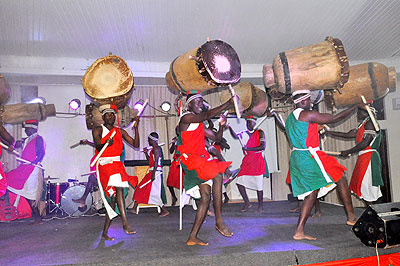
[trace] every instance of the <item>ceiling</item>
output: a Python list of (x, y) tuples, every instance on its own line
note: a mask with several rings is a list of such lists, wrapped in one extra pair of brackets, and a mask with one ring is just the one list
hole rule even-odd
[(220, 39), (230, 44), (237, 52), (242, 64), (243, 76), (252, 77), (262, 77), (262, 64), (270, 64), (279, 52), (320, 42), (329, 36), (341, 39), (350, 62), (384, 59), (400, 60), (400, 0), (384, 0), (380, 1), (368, 0), (249, 0), (245, 1), (227, 0), (206, 0), (200, 1), (178, 0), (99, 0), (95, 1), (75, 0), (62, 1), (54, 0), (0, 0), (0, 73), (19, 74), (82, 75), (94, 60), (111, 52), (127, 60), (135, 76), (148, 77), (163, 77), (173, 59), (185, 52), (204, 43), (207, 37), (214, 39)]

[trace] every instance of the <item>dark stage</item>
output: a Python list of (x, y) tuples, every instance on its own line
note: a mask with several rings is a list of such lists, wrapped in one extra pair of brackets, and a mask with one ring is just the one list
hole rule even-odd
[[(184, 208), (183, 231), (178, 231), (179, 213), (178, 207), (168, 207), (171, 214), (167, 217), (159, 218), (155, 208), (141, 209), (140, 215), (128, 214), (128, 220), (138, 234), (126, 235), (122, 229), (121, 220), (117, 217), (112, 224), (108, 235), (116, 237), (115, 241), (99, 241), (105, 217), (93, 216), (50, 220), (41, 225), (31, 225), (29, 221), (16, 221), (8, 223), (0, 223), (0, 265), (63, 265), (68, 264), (91, 265), (287, 265), (305, 264), (371, 256), (375, 256), (375, 249), (364, 245), (351, 231), (349, 226), (345, 225), (346, 219), (343, 207), (321, 203), (322, 218), (309, 218), (306, 228), (306, 233), (318, 237), (318, 241), (296, 241), (292, 239), (298, 217), (298, 213), (289, 213), (289, 209), (294, 207), (296, 203), (285, 201), (264, 203), (265, 213), (257, 214), (255, 205), (246, 213), (240, 213), (241, 204), (235, 203), (224, 205), (224, 214), (225, 220), (235, 234), (232, 238), (225, 238), (216, 231), (214, 217), (207, 217), (199, 235), (200, 238), (209, 242), (209, 246), (186, 246), (185, 242), (191, 228), (195, 213), (190, 205)], [(389, 249), (378, 249), (380, 255), (400, 252), (400, 247)], [(363, 209), (355, 209), (358, 217), (362, 214)]]

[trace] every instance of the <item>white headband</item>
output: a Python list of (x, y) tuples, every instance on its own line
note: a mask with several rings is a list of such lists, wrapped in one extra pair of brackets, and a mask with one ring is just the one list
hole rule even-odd
[(34, 124), (24, 124), (24, 126), (22, 127), (27, 128), (31, 128), (38, 129), (38, 125)]
[(187, 99), (186, 103), (187, 105), (193, 100), (198, 98), (202, 98), (204, 97), (200, 94), (195, 94), (193, 95)]
[(256, 122), (256, 119), (254, 118), (246, 118), (246, 120), (248, 120)]
[(154, 141), (158, 142), (159, 139), (155, 137), (154, 137), (151, 135), (150, 135), (147, 137)]
[(306, 94), (296, 99), (294, 99), (294, 104), (296, 104), (302, 101), (311, 97), (311, 94), (309, 90), (296, 90), (298, 91), (294, 91), (292, 94), (293, 97), (300, 94)]

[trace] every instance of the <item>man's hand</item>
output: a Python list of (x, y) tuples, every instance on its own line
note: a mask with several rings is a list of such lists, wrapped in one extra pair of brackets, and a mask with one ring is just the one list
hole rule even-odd
[(113, 144), (113, 140), (114, 139), (110, 138), (105, 142), (109, 144), (107, 145), (110, 146)]
[(137, 116), (133, 118), (133, 128), (138, 128), (138, 126), (140, 118), (141, 117)]

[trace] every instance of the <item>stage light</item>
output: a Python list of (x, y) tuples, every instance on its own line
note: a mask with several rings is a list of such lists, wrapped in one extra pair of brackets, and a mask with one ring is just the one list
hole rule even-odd
[(39, 103), (46, 104), (46, 99), (43, 97), (38, 97), (28, 102), (29, 103)]
[(69, 103), (69, 107), (73, 110), (77, 110), (80, 106), (81, 105), (81, 101), (78, 99), (72, 99)]
[(140, 113), (144, 106), (144, 101), (141, 99), (139, 100), (135, 103), (134, 108), (135, 109)]
[(161, 109), (165, 112), (169, 112), (171, 108), (171, 103), (167, 101), (164, 101), (160, 106)]

